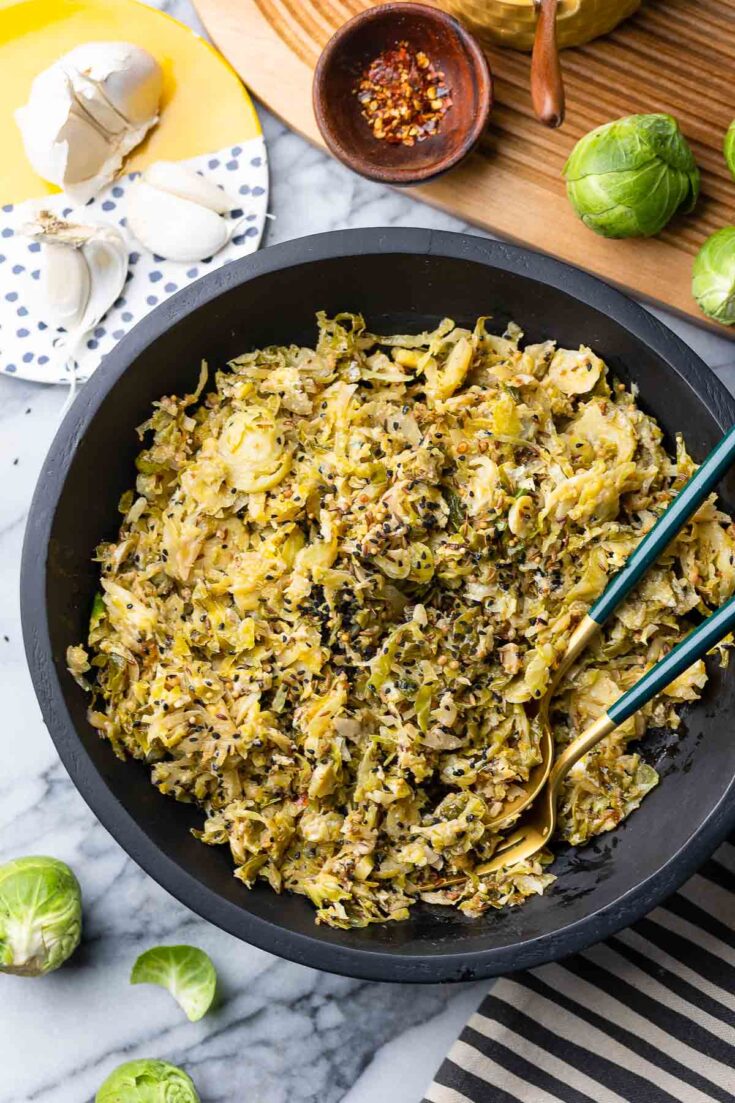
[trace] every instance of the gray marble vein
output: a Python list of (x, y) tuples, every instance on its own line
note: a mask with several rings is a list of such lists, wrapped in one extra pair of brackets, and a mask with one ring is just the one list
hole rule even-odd
[[(51, 853), (71, 863), (81, 879), (85, 902), (85, 941), (67, 967), (39, 982), (0, 976), (0, 1103), (87, 1103), (106, 1074), (121, 1060), (153, 1055), (185, 1065), (196, 1079), (204, 1103), (416, 1103), (444, 1053), (481, 996), (485, 985), (411, 987), (350, 981), (278, 960), (225, 935), (188, 912), (142, 872), (97, 822), (68, 780), (42, 723), (23, 658), (18, 607), (18, 568), (24, 522), (40, 464), (58, 423), (66, 392), (2, 377), (0, 385), (0, 697), (3, 702), (3, 768), (0, 777), (0, 862), (23, 853)], [(267, 243), (345, 226), (410, 225), (478, 231), (411, 198), (358, 179), (261, 110), (271, 158), (273, 218)], [(218, 1008), (198, 1024), (189, 1024), (165, 991), (128, 985), (129, 970), (138, 953), (156, 942), (190, 941), (210, 951), (222, 979)], [(735, 347), (729, 341), (659, 313), (731, 384), (735, 385)], [(162, 5), (192, 23), (191, 9), (181, 0)]]

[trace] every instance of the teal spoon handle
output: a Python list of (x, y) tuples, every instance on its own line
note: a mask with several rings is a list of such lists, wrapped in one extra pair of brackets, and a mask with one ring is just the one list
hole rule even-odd
[(713, 450), (681, 490), (653, 527), (640, 542), (623, 567), (613, 578), (589, 611), (589, 616), (599, 625), (603, 625), (687, 522), (714, 489), (735, 460), (735, 426), (733, 426)]
[(607, 714), (616, 726), (624, 722), (705, 654), (735, 628), (735, 595), (693, 630), (670, 652), (645, 674), (607, 710)]

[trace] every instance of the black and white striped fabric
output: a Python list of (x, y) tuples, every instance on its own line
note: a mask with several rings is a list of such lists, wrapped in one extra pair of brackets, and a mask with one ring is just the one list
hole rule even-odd
[(636, 925), (578, 955), (497, 982), (450, 1051), (429, 1090), (424, 1103), (735, 1103), (735, 836), (677, 893)]

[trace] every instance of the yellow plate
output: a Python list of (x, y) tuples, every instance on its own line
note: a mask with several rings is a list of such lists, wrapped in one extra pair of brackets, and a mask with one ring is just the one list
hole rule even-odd
[(164, 81), (160, 122), (125, 164), (126, 171), (139, 170), (156, 159), (186, 159), (260, 135), (261, 128), (251, 99), (236, 73), (212, 47), (190, 29), (161, 12), (132, 0), (0, 0), (0, 203), (13, 203), (59, 191), (39, 178), (26, 159), (13, 111), (25, 102), (34, 76), (71, 48), (86, 41), (120, 40), (138, 44), (154, 55), (163, 69)]

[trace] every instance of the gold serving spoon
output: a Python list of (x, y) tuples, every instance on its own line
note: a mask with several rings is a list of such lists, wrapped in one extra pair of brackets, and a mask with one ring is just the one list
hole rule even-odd
[(735, 628), (735, 595), (723, 606), (690, 632), (679, 644), (648, 671), (583, 733), (570, 743), (555, 761), (546, 784), (533, 806), (515, 831), (500, 843), (492, 859), (478, 867), (476, 873), (483, 875), (530, 859), (546, 846), (555, 830), (558, 798), (562, 783), (573, 766), (605, 737), (622, 724), (720, 641)]
[[(727, 433), (677, 495), (652, 528), (640, 542), (623, 567), (613, 578), (571, 636), (564, 654), (543, 697), (537, 702), (530, 702), (528, 708), (534, 715), (541, 730), (539, 748), (541, 760), (531, 771), (522, 795), (506, 803), (501, 811), (487, 826), (496, 831), (533, 803), (549, 779), (554, 756), (554, 741), (549, 719), (549, 707), (561, 678), (596, 634), (713, 490), (735, 459), (735, 425)], [(566, 769), (557, 780), (557, 788), (566, 772), (585, 751), (581, 750), (572, 762), (565, 758), (579, 741), (593, 737), (591, 729), (566, 749), (560, 759), (568, 762)], [(593, 746), (596, 741), (612, 729), (608, 728), (588, 745)]]

